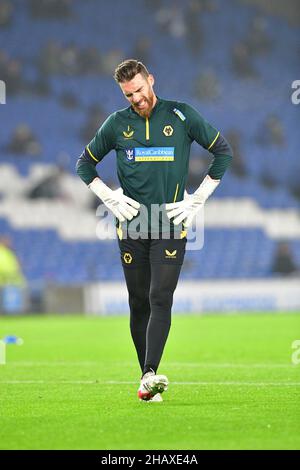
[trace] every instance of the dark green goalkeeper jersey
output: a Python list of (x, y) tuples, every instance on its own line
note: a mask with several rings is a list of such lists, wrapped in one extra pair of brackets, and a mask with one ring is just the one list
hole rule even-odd
[(230, 147), (219, 131), (209, 124), (195, 109), (184, 103), (157, 98), (157, 102), (149, 118), (143, 118), (130, 107), (111, 114), (102, 125), (77, 162), (77, 172), (86, 184), (90, 184), (98, 175), (95, 167), (112, 149), (116, 151), (118, 177), (125, 194), (150, 209), (151, 204), (163, 204), (183, 200), (188, 171), (191, 142), (195, 141), (213, 154), (214, 158), (207, 173), (214, 179), (221, 179), (232, 157), (232, 153)]

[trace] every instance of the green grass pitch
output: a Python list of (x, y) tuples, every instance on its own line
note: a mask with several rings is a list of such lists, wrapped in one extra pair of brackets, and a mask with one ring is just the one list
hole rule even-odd
[(174, 316), (170, 335), (159, 371), (169, 377), (170, 385), (162, 403), (139, 402), (136, 395), (140, 374), (129, 331), (128, 317), (100, 317), (64, 316), (8, 318), (0, 318), (0, 337), (13, 333), (25, 339), (23, 346), (7, 345), (7, 364), (0, 366), (0, 449), (145, 449), (300, 449), (300, 364), (292, 364), (292, 342), (300, 337), (300, 314), (258, 314), (240, 315)]

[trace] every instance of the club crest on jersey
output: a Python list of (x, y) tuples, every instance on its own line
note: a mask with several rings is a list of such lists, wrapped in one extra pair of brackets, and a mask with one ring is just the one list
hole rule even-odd
[(166, 125), (163, 130), (164, 135), (168, 137), (172, 135), (174, 131), (171, 125)]
[(128, 125), (127, 131), (123, 131), (123, 135), (125, 139), (129, 139), (132, 138), (133, 134), (134, 134), (134, 130)]

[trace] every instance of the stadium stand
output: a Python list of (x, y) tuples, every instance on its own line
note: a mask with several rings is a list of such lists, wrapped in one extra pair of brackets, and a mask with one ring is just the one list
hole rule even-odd
[[(212, 201), (208, 203), (206, 213), (205, 249), (198, 252), (188, 252), (182, 278), (187, 279), (234, 278), (256, 278), (272, 276), (272, 261), (278, 240), (288, 240), (295, 261), (300, 267), (300, 237), (298, 176), (299, 172), (298, 137), (295, 127), (299, 111), (290, 99), (292, 81), (297, 77), (296, 51), (298, 46), (299, 26), (288, 24), (286, 19), (264, 14), (257, 7), (229, 0), (220, 15), (221, 1), (207, 1), (193, 10), (201, 35), (198, 53), (189, 46), (192, 33), (198, 41), (197, 29), (193, 32), (186, 21), (193, 1), (174, 8), (171, 1), (160, 1), (154, 13), (147, 1), (134, 1), (135, 28), (130, 27), (132, 11), (124, 1), (104, 2), (74, 0), (62, 16), (32, 14), (34, 2), (15, 0), (7, 25), (0, 24), (0, 79), (7, 81), (7, 104), (0, 107), (1, 130), (0, 139), (0, 233), (8, 235), (22, 264), (25, 277), (32, 283), (82, 284), (89, 281), (122, 279), (116, 243), (97, 239), (94, 200), (75, 173), (75, 163), (85, 144), (81, 135), (91, 105), (98, 104), (106, 115), (126, 105), (111, 76), (115, 65), (121, 60), (132, 55), (141, 37), (147, 37), (148, 68), (157, 76), (156, 88), (158, 96), (190, 102), (225, 134), (234, 128), (240, 137), (239, 147), (245, 175), (239, 177), (232, 169), (226, 174)], [(32, 131), (42, 151), (34, 153), (29, 150), (13, 153), (10, 149), (16, 127), (25, 124)], [(197, 95), (197, 80), (208, 64), (218, 80), (216, 95), (209, 100)], [(30, 191), (54, 172), (56, 168), (64, 169), (55, 195), (29, 198)], [(117, 185), (115, 159), (112, 153), (97, 167), (104, 179)], [(192, 150), (191, 160), (206, 157), (196, 144)], [(105, 34), (105, 27), (114, 17), (112, 34)], [(247, 205), (247, 219), (242, 219)]]

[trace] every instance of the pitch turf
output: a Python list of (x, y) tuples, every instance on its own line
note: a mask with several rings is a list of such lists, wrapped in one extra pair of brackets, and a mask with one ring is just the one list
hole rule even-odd
[(23, 346), (7, 345), (7, 365), (0, 365), (0, 449), (254, 449), (300, 449), (300, 364), (294, 366), (291, 361), (293, 340), (300, 339), (300, 314), (258, 314), (224, 316), (174, 316), (171, 332), (163, 360), (159, 371), (169, 377), (170, 385), (162, 403), (142, 403), (137, 400), (136, 393), (140, 374), (131, 341), (127, 318), (114, 317), (98, 318), (70, 317), (50, 317), (0, 318), (0, 337), (10, 333), (24, 338)]

